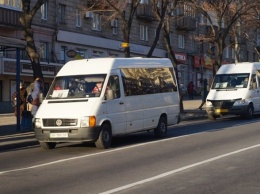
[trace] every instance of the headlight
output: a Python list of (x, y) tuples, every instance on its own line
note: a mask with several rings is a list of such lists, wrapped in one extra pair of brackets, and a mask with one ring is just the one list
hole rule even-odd
[(41, 125), (41, 120), (39, 118), (35, 118), (34, 123), (35, 128), (41, 128), (42, 124)]
[(244, 99), (240, 99), (242, 100), (238, 100), (233, 104), (235, 105), (239, 105), (247, 103), (246, 102), (246, 100)]
[(206, 106), (212, 106), (212, 102), (208, 101), (206, 101)]
[(80, 122), (80, 126), (83, 127), (94, 127), (96, 124), (96, 120), (95, 116), (91, 116), (89, 117), (82, 117)]

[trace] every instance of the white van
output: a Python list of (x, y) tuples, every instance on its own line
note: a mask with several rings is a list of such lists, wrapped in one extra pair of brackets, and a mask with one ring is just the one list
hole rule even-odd
[(260, 63), (256, 62), (252, 63), (246, 62), (241, 63), (222, 65), (217, 72), (215, 76), (208, 95), (206, 101), (206, 109), (208, 116), (209, 120), (214, 120), (218, 117), (225, 115), (239, 115), (243, 116), (247, 118), (252, 118), (256, 113), (260, 113)]
[(113, 136), (121, 135), (153, 129), (156, 137), (164, 137), (167, 133), (167, 126), (176, 124), (180, 121), (179, 94), (176, 79), (170, 59), (132, 58), (99, 58), (97, 59), (87, 59), (71, 61), (64, 65), (58, 73), (51, 86), (46, 97), (43, 101), (36, 114), (34, 121), (34, 129), (35, 135), (41, 146), (46, 149), (54, 149), (57, 142), (95, 142), (96, 147), (105, 149), (110, 147)]

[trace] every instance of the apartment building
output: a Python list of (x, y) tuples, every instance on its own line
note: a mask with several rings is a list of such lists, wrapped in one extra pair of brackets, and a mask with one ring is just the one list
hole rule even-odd
[[(98, 12), (87, 11), (85, 1), (81, 0), (69, 0), (65, 1), (59, 0), (49, 0), (39, 9), (33, 20), (34, 40), (40, 54), (42, 69), (45, 81), (45, 90), (49, 88), (53, 78), (66, 61), (83, 58), (108, 57), (124, 57), (124, 48), (122, 47), (123, 35), (121, 30), (122, 26), (122, 22), (118, 18), (108, 21)], [(189, 81), (193, 81), (196, 87), (200, 88), (199, 79), (203, 77), (208, 79), (212, 79), (212, 66), (209, 65), (205, 54), (208, 49), (213, 49), (209, 43), (197, 42), (192, 38), (200, 33), (207, 33), (208, 29), (205, 21), (188, 6), (182, 5), (177, 10), (167, 13), (173, 16), (171, 23), (171, 44), (176, 57), (179, 62), (177, 66), (178, 72), (178, 78), (182, 87), (185, 91)], [(154, 39), (156, 28), (158, 23), (153, 15), (152, 8), (148, 0), (141, 0), (138, 8), (135, 14), (131, 30), (130, 41), (130, 47), (131, 57), (145, 57), (149, 51)], [(16, 69), (16, 51), (1, 46), (0, 53), (0, 113), (12, 110), (10, 103), (11, 95), (15, 91)], [(16, 41), (24, 40), (19, 21), (19, 17), (21, 13), (21, 0), (0, 0), (0, 37), (8, 37)], [(25, 50), (21, 50), (21, 66), (20, 70), (21, 80), (26, 84), (32, 83), (32, 69)], [(152, 57), (168, 57), (163, 38), (162, 32)], [(233, 61), (232, 54), (232, 50), (226, 48), (224, 59), (226, 63)], [(125, 9), (126, 18), (129, 13), (130, 3)], [(248, 56), (246, 60), (250, 60), (250, 52), (246, 51)], [(209, 61), (213, 60), (215, 56), (211, 55)], [(37, 1), (33, 0), (32, 5)]]

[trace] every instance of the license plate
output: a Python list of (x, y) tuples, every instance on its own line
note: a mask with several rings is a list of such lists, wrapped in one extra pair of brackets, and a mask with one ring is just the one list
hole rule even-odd
[(219, 113), (224, 112), (228, 112), (228, 109), (216, 109), (216, 112)]
[(50, 136), (50, 138), (68, 138), (68, 133), (51, 133)]

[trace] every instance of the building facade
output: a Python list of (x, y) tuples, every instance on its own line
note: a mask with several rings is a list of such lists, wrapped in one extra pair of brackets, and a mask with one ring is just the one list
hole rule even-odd
[[(83, 0), (69, 0), (65, 1), (59, 0), (47, 0), (38, 11), (33, 20), (34, 40), (40, 56), (42, 69), (45, 81), (45, 85), (46, 92), (56, 74), (63, 65), (70, 60), (85, 58), (108, 57), (124, 57), (122, 25), (121, 19), (106, 20), (104, 15), (97, 12), (89, 11), (88, 12)], [(202, 42), (197, 43), (193, 37), (203, 33), (207, 33), (207, 22), (193, 11), (189, 6), (182, 5), (172, 12), (167, 13), (173, 16), (171, 22), (171, 44), (176, 58), (179, 62), (177, 66), (180, 86), (185, 90), (190, 80), (195, 83), (195, 87), (199, 89), (200, 85), (199, 81), (202, 77), (211, 80), (213, 76), (211, 63), (214, 58), (214, 54), (207, 56), (205, 54), (207, 50), (212, 49), (212, 45)], [(152, 7), (147, 0), (141, 2), (135, 14), (130, 34), (130, 47), (131, 57), (146, 57), (152, 45), (158, 23), (153, 16)], [(10, 112), (12, 109), (10, 101), (12, 93), (15, 91), (16, 69), (16, 55), (15, 51), (1, 47), (0, 52), (0, 112)], [(24, 40), (19, 19), (21, 12), (21, 0), (0, 0), (0, 36), (9, 37), (15, 40)], [(32, 69), (25, 50), (21, 50), (21, 67), (20, 72), (22, 81), (27, 85), (33, 81)], [(152, 56), (153, 57), (168, 57), (163, 37), (162, 32)], [(224, 60), (226, 64), (234, 61), (234, 57), (232, 48), (227, 48), (224, 55)], [(246, 47), (244, 61), (255, 61), (256, 56), (252, 49)], [(129, 14), (130, 3), (125, 7), (125, 15)], [(37, 1), (32, 0), (32, 5)], [(76, 56), (70, 55), (76, 52)]]

